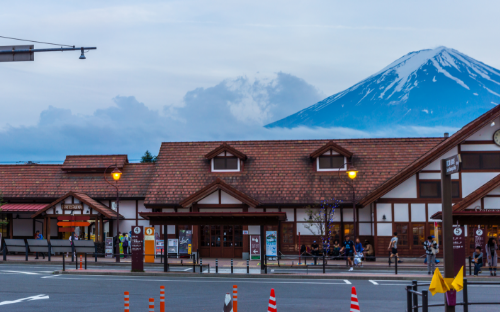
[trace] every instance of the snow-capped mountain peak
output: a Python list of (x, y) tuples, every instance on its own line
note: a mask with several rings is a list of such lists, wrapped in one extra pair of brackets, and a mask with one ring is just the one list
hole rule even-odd
[(442, 46), (437, 48), (412, 52), (400, 58), (366, 79), (347, 89), (331, 96), (297, 113), (266, 126), (270, 128), (275, 127), (285, 127), (290, 128), (299, 126), (328, 127), (335, 126), (352, 127), (353, 120), (358, 121), (354, 128), (361, 129), (369, 129), (381, 124), (432, 125), (461, 126), (500, 101), (500, 71), (455, 50)]

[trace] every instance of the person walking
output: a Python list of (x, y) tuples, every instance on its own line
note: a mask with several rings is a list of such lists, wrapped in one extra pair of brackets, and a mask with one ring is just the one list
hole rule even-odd
[(424, 242), (424, 248), (426, 252), (426, 259), (428, 270), (428, 275), (432, 274), (435, 270), (435, 265), (436, 255), (438, 251), (438, 246), (437, 242), (434, 241), (433, 236), (428, 236), (427, 241)]
[(349, 236), (346, 236), (345, 239), (344, 243), (343, 241), (343, 246), (340, 251), (341, 252), (343, 252), (345, 249), (345, 254), (347, 258), (348, 262), (348, 263), (350, 267), (349, 271), (353, 271), (353, 266), (354, 258), (353, 260), (354, 254), (354, 245), (353, 241), (351, 241)]
[(355, 265), (360, 265), (362, 268), (363, 252), (364, 250), (359, 238), (356, 238), (355, 249), (355, 260), (354, 258)]
[(478, 274), (482, 272), (481, 269), (483, 262), (483, 254), (481, 251), (481, 247), (479, 246), (477, 246), (475, 251), (472, 256), (472, 261), (474, 264), (474, 275), (477, 276), (478, 276)]
[[(43, 239), (43, 235), (37, 230), (35, 233), (34, 239), (41, 240)], [(45, 258), (44, 254), (43, 252), (36, 252), (36, 256), (35, 259), (39, 259), (39, 253), (41, 253), (41, 254), (44, 260)]]
[(498, 259), (496, 251), (497, 249), (498, 251), (498, 247), (496, 239), (494, 237), (490, 237), (487, 244), (486, 251), (486, 252), (488, 263), (490, 274), (490, 276), (497, 276), (496, 272), (497, 268), (497, 259)]
[(398, 239), (397, 232), (394, 232), (393, 235), (394, 235), (389, 244), (388, 249), (389, 250), (391, 251), (391, 256), (390, 254), (389, 263), (391, 259), (393, 257), (395, 257), (397, 262), (399, 260), (397, 248)]

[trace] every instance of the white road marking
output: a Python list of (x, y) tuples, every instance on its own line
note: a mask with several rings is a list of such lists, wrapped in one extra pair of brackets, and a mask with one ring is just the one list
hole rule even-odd
[(24, 298), (11, 301), (6, 301), (0, 302), (0, 306), (3, 305), (19, 303), (25, 301), (31, 301), (36, 300), (49, 299), (49, 296), (47, 295), (42, 295), (44, 294), (40, 295)]
[(377, 282), (373, 280), (369, 280), (369, 282), (370, 282), (374, 285), (379, 285), (379, 283), (377, 283)]
[(44, 276), (40, 278), (52, 278), (60, 276), (59, 274), (58, 275), (54, 275)]
[(344, 280), (345, 284), (351, 285), (352, 283), (348, 280)]
[(4, 270), (1, 272), (12, 273), (17, 273), (31, 275), (38, 275), (38, 273), (33, 272), (17, 271)]

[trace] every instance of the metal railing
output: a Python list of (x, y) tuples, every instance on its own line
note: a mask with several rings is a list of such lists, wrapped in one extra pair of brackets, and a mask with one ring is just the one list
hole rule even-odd
[[(420, 307), (422, 312), (428, 312), (429, 307), (443, 307), (446, 305), (444, 303), (440, 304), (429, 304), (428, 299), (428, 290), (423, 290), (418, 293), (418, 287), (426, 286), (430, 286), (430, 283), (418, 283), (415, 279), (411, 285), (406, 286), (407, 298), (407, 305), (406, 312), (419, 312)], [(500, 282), (476, 282), (472, 281), (470, 282), (464, 277), (463, 283), (462, 298), (463, 302), (456, 302), (456, 306), (463, 306), (463, 311), (468, 312), (468, 307), (471, 305), (500, 305), (500, 301), (498, 302), (473, 302), (469, 301), (468, 294), (468, 285), (500, 285)], [(421, 304), (419, 304), (419, 295), (421, 298)]]

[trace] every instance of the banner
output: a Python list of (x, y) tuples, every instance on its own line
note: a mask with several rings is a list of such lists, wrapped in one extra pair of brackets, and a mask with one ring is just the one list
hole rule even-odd
[(261, 248), (260, 235), (250, 235), (250, 260), (260, 260), (261, 258)]
[(113, 237), (106, 237), (105, 242), (105, 257), (108, 258), (112, 258), (113, 256), (114, 251), (113, 248)]
[(179, 254), (189, 254), (189, 245), (193, 244), (192, 243), (192, 231), (190, 230), (179, 230)]
[(277, 231), (266, 231), (266, 256), (277, 256)]

